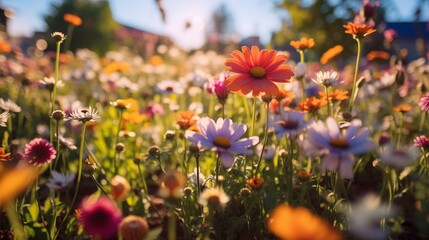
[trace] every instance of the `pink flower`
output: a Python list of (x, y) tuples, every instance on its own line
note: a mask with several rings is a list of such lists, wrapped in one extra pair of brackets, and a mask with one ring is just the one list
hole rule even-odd
[(52, 145), (52, 144), (45, 140), (41, 138), (35, 138), (27, 144), (26, 143), (25, 150), (25, 154), (24, 158), (31, 164), (35, 166), (40, 167), (53, 161), (56, 157), (56, 151)]
[(421, 98), (418, 104), (421, 108), (424, 111), (429, 112), (429, 93), (424, 94)]
[(118, 227), (122, 219), (122, 215), (120, 211), (116, 206), (108, 197), (102, 197), (97, 200), (92, 200), (87, 198), (83, 200), (81, 204), (80, 211), (79, 220), (83, 227), (86, 232), (91, 235), (95, 237), (103, 239), (110, 238), (116, 235), (118, 230)]
[(426, 149), (429, 149), (429, 140), (426, 136), (422, 135), (417, 137), (416, 137), (413, 142), (414, 142), (414, 146)]

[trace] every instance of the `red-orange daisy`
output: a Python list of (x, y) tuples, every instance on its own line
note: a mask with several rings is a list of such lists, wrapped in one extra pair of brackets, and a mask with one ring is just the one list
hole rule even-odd
[(313, 38), (309, 38), (303, 37), (299, 40), (295, 41), (291, 41), (290, 44), (293, 47), (298, 51), (300, 50), (303, 51), (312, 47), (315, 45), (314, 39)]
[(343, 25), (344, 29), (345, 27), (346, 29), (345, 33), (353, 35), (354, 38), (356, 38), (360, 39), (366, 36), (375, 32), (376, 32), (376, 30), (370, 26), (363, 24), (348, 22), (347, 25)]
[(325, 52), (322, 55), (320, 59), (320, 63), (323, 64), (325, 64), (332, 59), (338, 55), (342, 52), (344, 48), (340, 45), (337, 45), (329, 49)]
[(244, 94), (248, 94), (252, 92), (253, 97), (258, 96), (263, 92), (269, 95), (275, 96), (278, 94), (279, 90), (275, 82), (284, 83), (289, 82), (294, 73), (288, 66), (283, 64), (286, 60), (286, 56), (278, 53), (274, 50), (259, 50), (259, 48), (254, 45), (251, 49), (247, 46), (243, 46), (241, 51), (236, 50), (231, 53), (232, 58), (230, 58), (225, 61), (225, 65), (230, 72), (238, 73), (226, 78), (226, 87), (230, 89), (233, 92), (240, 92)]

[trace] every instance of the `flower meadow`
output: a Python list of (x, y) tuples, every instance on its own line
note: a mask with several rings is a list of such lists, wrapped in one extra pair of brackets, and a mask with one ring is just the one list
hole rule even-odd
[[(429, 109), (429, 70), (428, 59), (420, 58), (406, 63), (397, 52), (370, 52), (364, 57), (365, 40), (378, 31), (368, 19), (356, 19), (337, 31), (354, 39), (356, 52), (346, 56), (340, 44), (320, 54), (320, 60), (306, 60), (307, 54), (317, 42), (308, 36), (289, 42), (300, 55), (295, 60), (290, 53), (246, 45), (225, 56), (212, 51), (187, 53), (170, 46), (164, 53), (145, 59), (126, 48), (120, 48), (100, 56), (88, 49), (80, 49), (75, 52), (61, 50), (69, 35), (54, 31), (50, 40), (56, 44), (55, 53), (29, 56), (3, 39), (0, 45), (0, 144), (0, 239), (275, 239), (298, 240), (377, 239), (427, 239), (429, 235), (429, 170), (428, 166), (429, 132), (427, 113)], [(76, 26), (84, 24), (78, 16), (67, 14), (65, 20)], [(381, 43), (392, 44), (395, 40), (392, 34)]]

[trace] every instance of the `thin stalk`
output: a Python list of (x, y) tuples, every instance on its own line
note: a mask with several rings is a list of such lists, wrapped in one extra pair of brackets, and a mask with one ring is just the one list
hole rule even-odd
[[(56, 98), (56, 92), (57, 84), (59, 80), (59, 63), (60, 51), (61, 41), (57, 41), (56, 44), (56, 52), (55, 65), (54, 80), (54, 84), (51, 95), (51, 102), (50, 106), (49, 115), (51, 115), (54, 109)], [(51, 117), (50, 119), (50, 143), (53, 143), (53, 123), (54, 125), (53, 121), (54, 121)]]
[(252, 120), (251, 124), (250, 135), (248, 136), (253, 136), (254, 134), (255, 127), (256, 117), (256, 105), (257, 105), (256, 101), (256, 97), (255, 96), (253, 103), (253, 107)]
[(324, 86), (325, 93), (327, 101), (327, 106), (328, 116), (332, 116), (331, 107), (331, 98), (330, 100), (328, 93), (329, 95), (329, 90), (327, 86)]
[[(118, 144), (119, 140), (119, 134), (121, 129), (122, 121), (123, 110), (120, 110), (119, 115), (119, 119), (118, 128), (116, 133), (115, 144), (114, 149), (117, 144)], [(117, 156), (119, 155), (115, 154), (114, 159), (113, 157), (114, 172), (115, 177), (118, 173), (117, 158)], [(116, 151), (114, 152), (116, 153)]]
[(177, 229), (176, 222), (176, 214), (174, 212), (174, 207), (171, 207), (170, 210), (170, 216), (168, 220), (168, 240), (176, 240), (176, 233)]
[(303, 63), (304, 63), (304, 62), (305, 58), (304, 60), (305, 55), (304, 57), (304, 51), (303, 50), (299, 50), (300, 58), (300, 62)]
[(219, 185), (219, 177), (220, 161), (220, 153), (217, 153), (216, 162), (215, 178), (215, 186), (218, 187)]
[(269, 112), (270, 110), (267, 102), (266, 107), (266, 121), (264, 131), (264, 135), (263, 133), (264, 139), (261, 153), (260, 154), (258, 162), (255, 169), (255, 175), (257, 175), (259, 169), (263, 156), (266, 145), (268, 138), (267, 134), (268, 130)]
[(43, 228), (46, 230), (46, 234), (48, 238), (48, 240), (52, 239), (50, 232), (47, 227), (43, 212), (39, 201), (38, 191), (39, 181), (39, 172), (36, 179), (35, 187), (34, 185), (35, 197), (36, 202), (39, 212), (42, 223)]
[(109, 196), (108, 194), (104, 189), (100, 182), (98, 182), (98, 180), (94, 177), (96, 176), (92, 175), (92, 178), (98, 187), (102, 192), (104, 195)]
[(428, 112), (424, 111), (423, 112), (421, 115), (419, 126), (419, 132), (423, 132), (422, 131), (424, 127), (424, 124), (427, 113)]
[(354, 78), (353, 82), (352, 91), (349, 104), (349, 111), (352, 112), (353, 105), (357, 94), (357, 77), (359, 68), (359, 64), (361, 56), (361, 43), (359, 38), (355, 38), (355, 39), (357, 43), (357, 55), (355, 69)]

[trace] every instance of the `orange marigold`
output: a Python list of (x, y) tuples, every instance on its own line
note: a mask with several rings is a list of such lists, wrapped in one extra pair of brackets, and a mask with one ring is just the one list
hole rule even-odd
[(195, 112), (189, 111), (185, 111), (179, 113), (176, 118), (177, 119), (176, 122), (182, 130), (186, 130), (192, 127), (196, 124), (198, 117)]
[(307, 49), (312, 48), (315, 44), (314, 39), (312, 38), (308, 38), (308, 39), (305, 37), (303, 37), (299, 40), (295, 41), (291, 41), (290, 44), (293, 47), (298, 51), (300, 50), (303, 51)]
[(372, 61), (377, 59), (384, 60), (388, 60), (390, 56), (389, 53), (388, 53), (384, 51), (370, 51), (367, 55), (367, 59), (368, 61)]
[(231, 53), (232, 58), (227, 59), (225, 62), (226, 69), (236, 74), (231, 76), (226, 79), (226, 87), (233, 92), (240, 92), (243, 94), (247, 94), (251, 93), (254, 97), (259, 96), (261, 92), (274, 96), (278, 94), (279, 90), (275, 82), (284, 83), (289, 82), (291, 77), (295, 75), (294, 74), (290, 67), (284, 64), (286, 60), (286, 56), (282, 54), (277, 54), (277, 51), (273, 50), (261, 50), (256, 46), (251, 47), (243, 46), (241, 51), (236, 50)]
[(307, 98), (302, 101), (303, 102), (298, 103), (298, 106), (297, 106), (300, 111), (307, 112), (314, 112), (318, 110), (320, 108), (328, 104), (326, 98), (323, 98), (319, 99), (313, 96), (314, 97)]
[(268, 230), (277, 236), (282, 239), (293, 240), (341, 240), (341, 235), (322, 218), (314, 214), (309, 210), (303, 207), (294, 208), (285, 204), (281, 204), (276, 207), (270, 215), (267, 221), (267, 226)]
[(346, 30), (345, 33), (353, 35), (354, 38), (361, 39), (366, 36), (375, 32), (376, 32), (376, 30), (370, 26), (369, 26), (365, 24), (356, 23), (348, 22), (347, 25), (343, 25), (343, 26)]
[(11, 153), (9, 152), (5, 153), (5, 149), (2, 147), (0, 147), (0, 161), (8, 161), (12, 158), (10, 158)]
[(264, 179), (256, 176), (253, 176), (253, 177), (247, 180), (246, 181), (247, 185), (249, 185), (252, 189), (256, 190), (260, 189), (263, 185), (264, 183)]
[[(328, 98), (332, 100), (330, 101), (336, 102), (346, 100), (349, 98), (348, 93), (350, 93), (346, 90), (335, 89), (333, 92), (328, 93)], [(326, 99), (326, 95), (324, 91), (319, 92), (320, 97)]]
[(329, 49), (323, 53), (320, 59), (320, 63), (323, 64), (325, 64), (332, 59), (338, 55), (342, 52), (344, 48), (340, 45), (337, 45)]
[(67, 13), (65, 14), (64, 15), (64, 19), (66, 22), (71, 24), (75, 26), (80, 26), (82, 23), (82, 19), (78, 16), (73, 14)]

